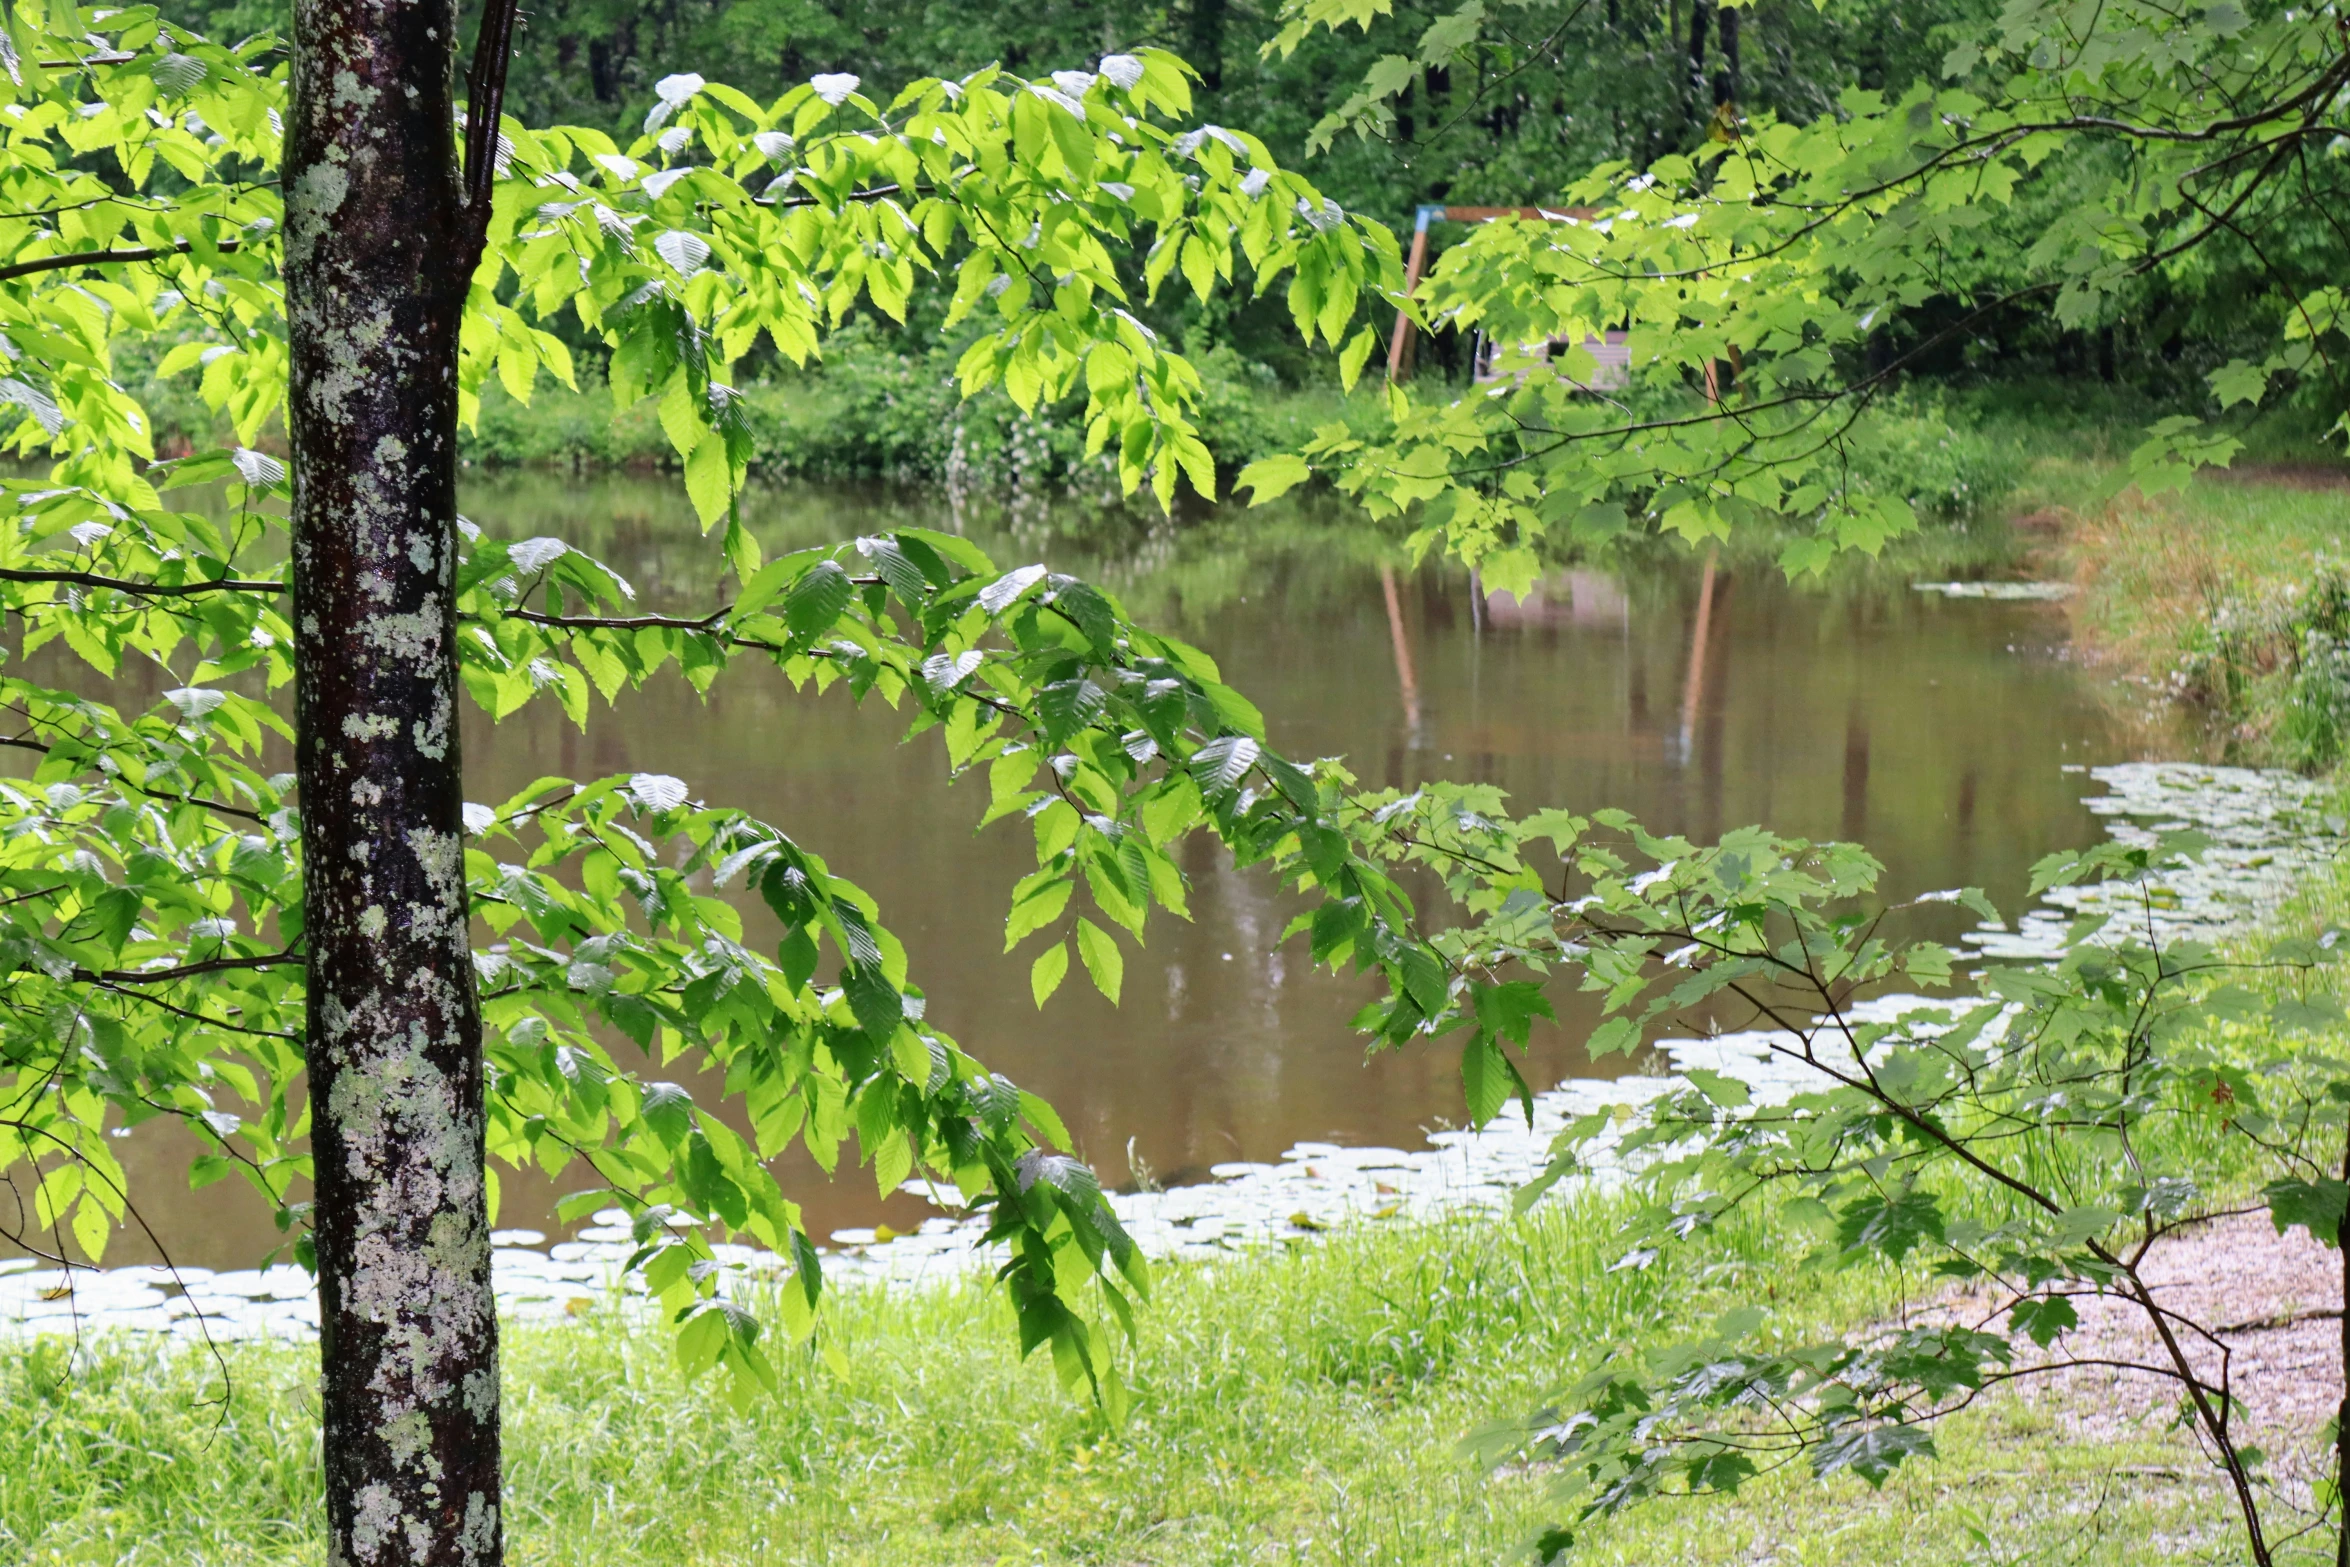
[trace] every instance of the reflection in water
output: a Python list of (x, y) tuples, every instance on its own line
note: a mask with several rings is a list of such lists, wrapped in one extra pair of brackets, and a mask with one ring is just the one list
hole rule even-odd
[(1422, 725), (1417, 677), (1414, 669), (1408, 630), (1405, 624), (1393, 566), (1383, 562), (1379, 568), (1407, 734), (1411, 743), (1417, 743)]
[(1697, 715), (1703, 708), (1713, 611), (1717, 585), (1718, 553), (1709, 549), (1703, 568), (1691, 634), (1691, 645), (1681, 713), (1680, 736), (1680, 753), (1685, 760), (1691, 753)]
[[(1524, 598), (1473, 596), (1460, 574), (1395, 569), (1365, 524), (1307, 507), (1162, 524), (1113, 517), (1057, 532), (1058, 516), (970, 534), (1004, 564), (1041, 559), (1110, 588), (1136, 617), (1197, 641), (1264, 710), (1274, 744), (1294, 755), (1347, 755), (1366, 785), (1407, 788), (1432, 777), (1474, 778), (1504, 787), (1519, 808), (1624, 806), (1654, 829), (1708, 837), (1752, 821), (1811, 836), (1864, 836), (1888, 867), (1888, 893), (1977, 884), (2014, 903), (2035, 857), (2098, 835), (2067, 765), (2124, 759), (2131, 744), (2057, 654), (2061, 610), (1920, 596), (1899, 580), (1797, 592), (1771, 572), (1681, 565), (1618, 575), (1586, 568), (1552, 573)], [(624, 697), (582, 734), (546, 703), (492, 726), (470, 713), (464, 739), (470, 798), (495, 802), (542, 774), (676, 773), (701, 797), (762, 814), (874, 893), (908, 946), (933, 1019), (983, 1060), (1057, 1103), (1081, 1152), (1116, 1180), (1127, 1147), (1170, 1182), (1233, 1158), (1270, 1158), (1300, 1139), (1399, 1144), (1464, 1111), (1452, 1051), (1419, 1048), (1367, 1062), (1346, 1020), (1374, 992), (1369, 981), (1322, 974), (1275, 941), (1293, 910), (1273, 886), (1202, 838), (1185, 848), (1195, 921), (1159, 920), (1127, 962), (1124, 1009), (1070, 984), (1041, 1016), (1029, 999), (1024, 958), (1001, 955), (1005, 900), (1034, 854), (1017, 822), (975, 836), (986, 788), (949, 789), (937, 740), (899, 744), (904, 717), (794, 690), (776, 672), (743, 664), (700, 700), (672, 679)], [(471, 483), (466, 514), (504, 537), (558, 534), (612, 561), (653, 610), (715, 603), (720, 563), (670, 482), (523, 476)], [(121, 1145), (183, 1262), (246, 1264), (278, 1239), (233, 1183), (186, 1193), (183, 1147), (144, 1128)], [(768, 554), (898, 526), (943, 526), (943, 503), (899, 492), (796, 486), (755, 495), (746, 510)], [(816, 1229), (913, 1217), (910, 1198), (879, 1199), (861, 1174), (830, 1184), (803, 1162), (785, 1173)], [(501, 1222), (547, 1228), (555, 1186), (507, 1172)], [(1584, 1066), (1563, 1028), (1538, 1037), (1530, 1076), (1539, 1087)], [(770, 944), (778, 933), (763, 909), (746, 903), (746, 938)], [(1658, 713), (1651, 683), (1683, 700)]]

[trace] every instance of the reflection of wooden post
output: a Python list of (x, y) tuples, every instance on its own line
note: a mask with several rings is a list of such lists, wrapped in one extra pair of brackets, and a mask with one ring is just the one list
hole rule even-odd
[(1843, 763), (1841, 835), (1846, 842), (1859, 842), (1865, 837), (1867, 829), (1867, 797), (1870, 769), (1870, 732), (1858, 703), (1849, 712)]
[(1392, 566), (1382, 565), (1380, 571), (1398, 678), (1408, 727), (1416, 736), (1421, 724), (1421, 714), (1416, 677), (1395, 575)]
[(1703, 573), (1700, 596), (1693, 628), (1690, 661), (1685, 684), (1681, 729), (1682, 756), (1686, 759), (1693, 744), (1695, 719), (1703, 701), (1704, 681), (1717, 570), (1717, 552), (1709, 550)]
[[(1409, 377), (1412, 364), (1413, 325), (1407, 313), (1399, 308), (1390, 346), (1388, 362), (1388, 380), (1395, 384)], [(1407, 297), (1415, 293), (1425, 264), (1428, 241), (1428, 228), (1432, 215), (1431, 208), (1421, 207), (1418, 212), (1405, 275), (1404, 292)]]

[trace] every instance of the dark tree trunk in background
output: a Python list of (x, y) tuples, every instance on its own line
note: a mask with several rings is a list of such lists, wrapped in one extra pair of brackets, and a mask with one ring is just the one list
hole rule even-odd
[(1221, 89), (1221, 67), (1229, 0), (1191, 0), (1188, 19), (1188, 55), (1190, 62), (1200, 73), (1203, 87), (1212, 92)]
[(1721, 13), (1718, 24), (1719, 46), (1723, 61), (1723, 69), (1716, 75), (1714, 83), (1714, 101), (1717, 109), (1726, 108), (1735, 112), (1743, 96), (1742, 67), (1740, 52), (1741, 10), (1727, 9)]
[[(599, 102), (611, 103), (620, 99), (620, 73), (622, 62), (622, 47), (615, 39), (597, 38), (589, 41), (588, 52), (591, 89)], [(787, 75), (791, 73), (787, 62)]]
[(1710, 0), (1694, 0), (1689, 25), (1686, 66), (1682, 79), (1681, 94), (1685, 127), (1701, 125), (1706, 109), (1707, 76), (1705, 69), (1709, 28), (1714, 8)]
[(468, 949), (454, 648), (456, 356), (461, 309), (475, 254), (453, 132), (453, 0), (298, 0), (285, 173), (299, 778), (305, 857), (309, 1080), (313, 1127), (329, 1563), (359, 1567), (497, 1563), (501, 1558), (497, 1328), (489, 1272), (480, 1019)]

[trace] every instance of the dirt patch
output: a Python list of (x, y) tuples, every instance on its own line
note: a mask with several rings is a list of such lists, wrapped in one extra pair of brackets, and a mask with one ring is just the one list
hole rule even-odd
[[(2238, 1440), (2265, 1449), (2284, 1471), (2303, 1472), (2322, 1459), (2313, 1451), (2316, 1437), (2342, 1399), (2343, 1258), (2298, 1228), (2280, 1237), (2264, 1212), (2224, 1218), (2166, 1238), (2150, 1250), (2141, 1270), (2161, 1306), (2212, 1331), (2206, 1337), (2174, 1324), (2182, 1348), (2203, 1381), (2217, 1386), (2224, 1371), (2240, 1407)], [(2081, 1322), (2039, 1363), (2063, 1368), (2011, 1384), (2012, 1395), (2032, 1399), (2081, 1440), (2118, 1440), (2173, 1421), (2181, 1409), (2181, 1386), (2167, 1376), (2129, 1366), (2169, 1366), (2170, 1355), (2142, 1310), (2117, 1296), (2087, 1296), (2074, 1300)], [(1994, 1303), (1978, 1296), (1950, 1301), (1948, 1320), (1981, 1322)]]
[[(2253, 1429), (2249, 1439), (2260, 1443), (2264, 1432), (2307, 1441), (2333, 1413), (2342, 1397), (2342, 1258), (2297, 1228), (2279, 1237), (2264, 1212), (2220, 1220), (2156, 1244), (2142, 1269), (2160, 1305), (2214, 1331), (2211, 1339), (2180, 1332), (2180, 1344), (2204, 1381), (2218, 1383), (2223, 1367)], [(2086, 1409), (2083, 1422), (2135, 1420), (2178, 1408), (2178, 1385), (2147, 1373), (2089, 1366), (2057, 1374)], [(2064, 1343), (2074, 1358), (2168, 1364), (2167, 1353), (2144, 1313), (2128, 1302), (2108, 1297), (2079, 1301), (2082, 1324)]]
[(2302, 490), (2328, 490), (2350, 488), (2350, 466), (2319, 462), (2261, 462), (2236, 464), (2226, 468), (2200, 469), (2198, 478), (2226, 483), (2259, 484)]

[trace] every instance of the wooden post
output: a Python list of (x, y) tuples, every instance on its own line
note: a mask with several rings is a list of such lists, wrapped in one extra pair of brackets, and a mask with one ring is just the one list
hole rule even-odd
[[(1407, 297), (1415, 293), (1425, 265), (1429, 223), (1444, 210), (1424, 205), (1417, 209), (1414, 233), (1407, 260), (1404, 291)], [(1409, 377), (1412, 359), (1413, 324), (1407, 312), (1399, 308), (1395, 327), (1391, 337), (1388, 361), (1388, 380), (1392, 385)]]

